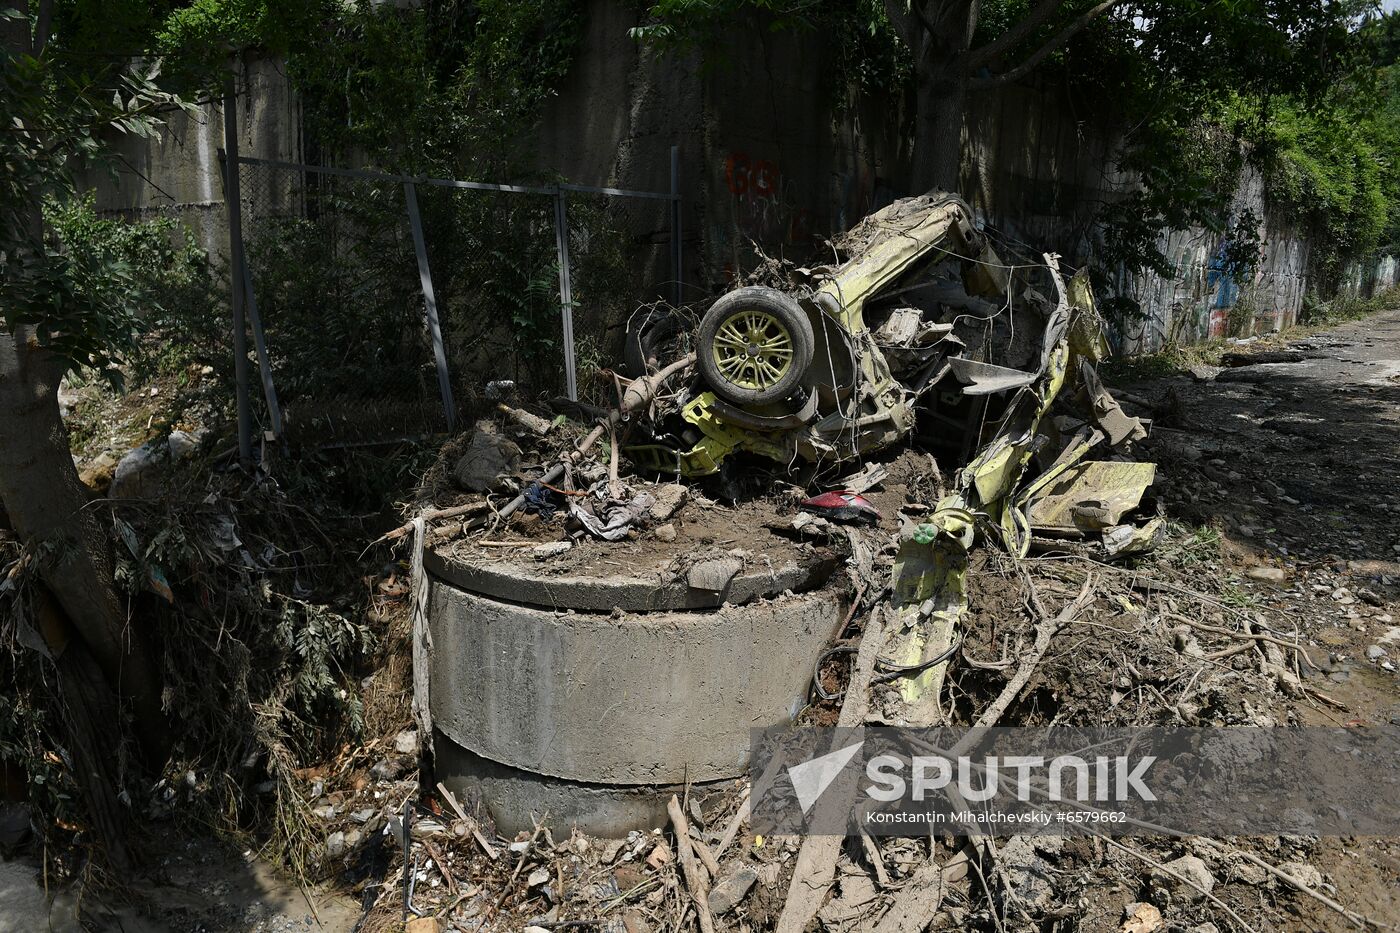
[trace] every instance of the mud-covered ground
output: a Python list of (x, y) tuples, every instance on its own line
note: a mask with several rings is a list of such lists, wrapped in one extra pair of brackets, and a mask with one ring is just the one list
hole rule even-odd
[[(1151, 554), (1106, 564), (1092, 543), (1054, 545), (1018, 563), (983, 541), (971, 556), (963, 645), (951, 664), (940, 710), (948, 723), (976, 720), (1024, 662), (1038, 622), (1069, 605), (1088, 579), (1092, 595), (1082, 612), (1055, 635), (1000, 725), (1400, 725), (1400, 405), (1400, 310), (1293, 341), (1271, 338), (1228, 348), (1237, 355), (1290, 352), (1286, 362), (1207, 367), (1118, 384), (1126, 408), (1155, 420), (1152, 434), (1136, 453), (1159, 464), (1153, 507), (1168, 520), (1167, 531)], [(1343, 930), (1366, 924), (1400, 927), (1400, 840), (1270, 836), (1222, 840), (1156, 837), (999, 841), (996, 854), (974, 854), (969, 870), (949, 874), (925, 929), (1224, 933), (1231, 930)], [(162, 838), (159, 876), (128, 908), (112, 907), (108, 928), (200, 930), (402, 930), (402, 861), (390, 834), (391, 818), (417, 785), (409, 734), (388, 732), (345, 756), (354, 766), (307, 770), (307, 817), (326, 842), (313, 867), (322, 884), (304, 890), (280, 880), (251, 854), (188, 839)], [(595, 929), (621, 933), (694, 928), (694, 911), (668, 826), (621, 841), (584, 839), (563, 826), (514, 840), (496, 838), (488, 820), (427, 792), (412, 831), (416, 910), (439, 918), (443, 930)], [(695, 493), (667, 519), (676, 535), (657, 538), (656, 525), (619, 544), (590, 541), (540, 562), (573, 573), (624, 569), (639, 559), (666, 565), (698, 547), (738, 550), (752, 557), (848, 546), (840, 528), (821, 540), (790, 532), (800, 494), (786, 487), (740, 507)], [(837, 933), (895, 925), (901, 898), (930, 902), (920, 866), (954, 864), (968, 849), (964, 840), (918, 838), (843, 847), (829, 896), (806, 929)], [(718, 930), (771, 930), (784, 910), (802, 839), (755, 837), (739, 816), (744, 783), (688, 807), (694, 837), (720, 859), (713, 885), (754, 875), (741, 900), (715, 918)], [(885, 519), (862, 533), (874, 555), (873, 580), (889, 571), (901, 513), (914, 519), (937, 498), (926, 454), (907, 450), (885, 457), (888, 476), (868, 494)], [(492, 532), (492, 539), (530, 547), (563, 538), (557, 526), (532, 519)], [(0, 909), (0, 930), (65, 919), (62, 896), (55, 904)], [(408, 591), (392, 566), (375, 583), (379, 610), (403, 624)], [(406, 668), (365, 678), (374, 690), (409, 691)], [(18, 895), (37, 867), (8, 864), (0, 889)], [(1160, 871), (1203, 870), (1209, 897)], [(822, 675), (827, 690), (841, 689), (849, 661), (837, 659)], [(813, 701), (806, 721), (833, 722), (839, 705)], [(1252, 860), (1285, 870), (1330, 904), (1301, 891)], [(847, 636), (858, 637), (865, 620), (857, 614)], [(448, 548), (478, 547), (458, 534)]]

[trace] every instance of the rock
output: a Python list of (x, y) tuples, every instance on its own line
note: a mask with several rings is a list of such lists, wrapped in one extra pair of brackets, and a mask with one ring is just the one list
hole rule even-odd
[(1206, 893), (1212, 892), (1215, 884), (1215, 879), (1202, 859), (1193, 855), (1185, 855), (1175, 860), (1167, 863), (1165, 867), (1192, 884), (1184, 884), (1169, 876), (1164, 876), (1166, 881), (1174, 885), (1178, 894), (1193, 903), (1203, 900)]
[(339, 857), (344, 854), (346, 847), (346, 841), (345, 834), (340, 831), (332, 832), (327, 838), (326, 845), (326, 852), (328, 857), (335, 858)]
[(1190, 657), (1203, 657), (1205, 652), (1189, 626), (1183, 624), (1174, 628), (1174, 644), (1177, 651)]
[(116, 458), (107, 452), (103, 452), (86, 465), (79, 474), (80, 481), (93, 492), (99, 495), (107, 495), (113, 481), (116, 468), (118, 464)]
[(1120, 933), (1154, 933), (1162, 926), (1163, 920), (1160, 910), (1155, 906), (1146, 902), (1134, 902), (1124, 907), (1124, 919), (1120, 929)]
[(673, 524), (668, 523), (658, 526), (653, 533), (656, 538), (664, 542), (671, 542), (676, 540), (677, 536), (677, 530)]
[[(428, 916), (424, 917), (413, 917), (408, 920), (405, 926), (405, 933), (440, 933), (441, 927), (436, 917)], [(542, 929), (528, 927), (525, 929)]]
[(1320, 889), (1323, 884), (1323, 879), (1319, 870), (1306, 863), (1295, 861), (1283, 862), (1278, 866), (1281, 871), (1304, 886), (1314, 890)]
[(197, 451), (202, 440), (201, 436), (190, 432), (177, 430), (171, 433), (167, 441), (170, 456), (172, 460), (181, 460), (193, 455)]
[(742, 560), (734, 557), (728, 557), (702, 561), (692, 566), (687, 573), (687, 583), (691, 588), (716, 592), (720, 592), (727, 588), (730, 582), (742, 568)]
[(405, 755), (417, 755), (419, 748), (419, 736), (417, 730), (406, 730), (397, 734), (394, 739), (395, 750), (399, 753)]
[(351, 819), (356, 822), (362, 824), (368, 823), (373, 817), (375, 810), (368, 808), (352, 812)]
[(344, 833), (344, 842), (347, 849), (353, 849), (359, 845), (363, 838), (362, 832), (357, 829), (352, 829)]
[(1374, 661), (1385, 657), (1387, 653), (1384, 648), (1377, 644), (1371, 644), (1366, 650), (1366, 655), (1368, 659)]
[(658, 839), (646, 860), (646, 864), (654, 870), (658, 870), (663, 866), (670, 863), (674, 857), (669, 845), (662, 839)]
[(402, 770), (398, 761), (386, 758), (381, 760), (370, 768), (370, 773), (374, 780), (381, 782), (388, 782), (396, 779)]
[(131, 499), (152, 498), (160, 495), (164, 485), (159, 475), (160, 468), (169, 462), (169, 446), (161, 441), (153, 441), (142, 445), (123, 456), (117, 465), (108, 492), (109, 497), (117, 499)]
[(1206, 922), (1189, 929), (1187, 933), (1219, 933), (1219, 929), (1214, 923)]
[(714, 886), (709, 895), (708, 904), (711, 911), (716, 916), (725, 914), (742, 901), (757, 880), (757, 872), (751, 865), (743, 864), (727, 874)]
[(1251, 579), (1280, 584), (1286, 582), (1288, 575), (1287, 571), (1281, 568), (1266, 566), (1248, 568), (1246, 575)]
[(668, 521), (679, 509), (684, 503), (688, 496), (688, 487), (675, 483), (668, 483), (655, 485), (650, 491), (653, 497), (653, 501), (648, 511), (648, 516), (653, 522), (662, 523)]
[(527, 887), (532, 888), (548, 883), (553, 877), (549, 868), (541, 867), (532, 871), (527, 878)]
[(1049, 907), (1054, 897), (1054, 889), (1051, 882), (1054, 875), (1050, 865), (1035, 852), (1035, 844), (1028, 836), (1013, 836), (1001, 849), (999, 856), (1006, 868), (1008, 881), (1022, 902), (1034, 912), (1041, 912)]
[(475, 433), (453, 470), (453, 477), (459, 487), (468, 491), (482, 493), (490, 492), (499, 486), (503, 477), (515, 472), (519, 465), (521, 449), (511, 440), (498, 434), (490, 422), (478, 422)]

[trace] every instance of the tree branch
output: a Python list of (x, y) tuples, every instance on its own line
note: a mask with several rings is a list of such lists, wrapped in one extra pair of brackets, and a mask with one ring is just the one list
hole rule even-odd
[(974, 70), (1010, 51), (1030, 36), (1032, 32), (1050, 18), (1063, 4), (1065, 0), (1041, 0), (1023, 19), (998, 38), (968, 53), (967, 60), (969, 68)]
[(1119, 4), (1123, 0), (1102, 0), (1049, 40), (1019, 65), (1003, 74), (984, 79), (975, 77), (968, 82), (969, 90), (984, 90), (1005, 85), (1014, 82), (1032, 70), (1049, 55), (1060, 48), (1098, 16)]

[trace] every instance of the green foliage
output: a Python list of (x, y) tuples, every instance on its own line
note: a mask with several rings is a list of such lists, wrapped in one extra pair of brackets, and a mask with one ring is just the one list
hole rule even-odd
[[(742, 14), (756, 13), (766, 18), (768, 30), (776, 32), (794, 28), (809, 29), (814, 27), (818, 18), (823, 17), (830, 5), (820, 0), (658, 0), (650, 5), (645, 23), (630, 30), (630, 35), (637, 40), (656, 44), (685, 47), (707, 42), (714, 37), (716, 27)], [(868, 8), (883, 19), (883, 13), (878, 4), (857, 4)]]
[(1400, 286), (1388, 289), (1368, 298), (1344, 294), (1339, 294), (1329, 300), (1322, 300), (1314, 291), (1305, 295), (1299, 317), (1299, 325), (1309, 327), (1330, 327), (1350, 321), (1357, 320), (1378, 312), (1400, 308)]
[[(92, 191), (60, 203), (51, 200), (46, 206), (45, 221), (64, 259), (71, 282), (72, 305), (81, 314), (91, 314), (98, 308), (113, 342), (107, 348), (112, 363), (125, 362), (127, 371), (141, 381), (163, 368), (182, 365), (209, 334), (190, 332), (197, 326), (223, 328), (220, 298), (215, 292), (207, 254), (192, 242), (182, 224), (168, 217), (145, 222), (129, 222), (96, 216)], [(179, 359), (152, 355), (159, 348), (156, 341), (137, 341), (136, 336), (147, 333), (177, 338), (164, 346), (178, 348)], [(104, 375), (120, 380), (122, 373), (109, 367)]]
[(183, 6), (169, 5), (166, 19), (154, 27), (154, 48), (181, 65), (181, 75), (200, 85), (218, 87), (231, 53), (255, 46), (276, 54), (284, 54), (318, 33), (322, 18), (333, 14), (335, 5), (328, 0), (195, 0)]
[(724, 29), (738, 23), (771, 32), (787, 31), (818, 32), (830, 41), (833, 59), (829, 83), (830, 97), (839, 109), (848, 103), (847, 96), (852, 90), (874, 95), (897, 94), (908, 87), (913, 74), (912, 63), (896, 36), (886, 12), (884, 0), (724, 0), (659, 0), (648, 7), (644, 24), (630, 29), (630, 35), (639, 41), (664, 48), (685, 49), (709, 45), (723, 59), (723, 51), (717, 47)]
[(482, 177), (513, 167), (512, 142), (537, 121), (541, 105), (555, 94), (572, 61), (583, 29), (579, 0), (452, 0), (406, 11), (393, 5), (357, 0), (340, 6), (322, 19), (318, 29), (288, 43), (288, 68), (303, 98), (307, 132), (328, 158), (367, 152), (378, 164), (400, 170), (457, 177)]
[(88, 366), (119, 380), (115, 366), (134, 346), (134, 332), (151, 296), (139, 269), (108, 231), (72, 224), (75, 239), (69, 245), (45, 235), (40, 206), (70, 203), (76, 196), (74, 177), (79, 168), (102, 161), (108, 154), (100, 136), (111, 131), (148, 138), (157, 134), (163, 110), (190, 107), (186, 102), (155, 87), (160, 63), (114, 75), (105, 84), (64, 72), (49, 57), (20, 54), (9, 57), (0, 71), (0, 122), (9, 130), (0, 135), (0, 330), (32, 325), (38, 340), (72, 367)]

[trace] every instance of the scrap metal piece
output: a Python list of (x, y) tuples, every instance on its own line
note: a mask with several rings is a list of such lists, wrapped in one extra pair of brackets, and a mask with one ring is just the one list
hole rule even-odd
[(879, 511), (863, 496), (848, 490), (827, 492), (804, 500), (798, 505), (802, 511), (811, 513), (835, 522), (846, 522), (876, 524), (882, 519)]
[[(967, 602), (965, 584), (968, 551), (974, 542), (975, 518), (958, 495), (943, 498), (926, 524), (919, 525), (902, 541), (892, 572), (891, 583), (897, 622), (889, 630), (886, 654), (900, 666), (917, 666), (942, 655), (953, 643), (954, 631)], [(934, 724), (940, 716), (938, 701), (947, 667), (946, 660), (900, 682), (901, 695), (908, 707), (905, 718), (908, 723)]]
[(993, 394), (1023, 387), (1034, 381), (1040, 373), (1023, 371), (1016, 369), (959, 357), (950, 357), (947, 361), (955, 377), (964, 384), (963, 394), (970, 396)]
[(1147, 430), (1141, 419), (1127, 415), (1103, 385), (1095, 369), (1087, 359), (1082, 359), (1080, 363), (1081, 390), (1079, 394), (1080, 400), (1089, 411), (1093, 419), (1105, 433), (1111, 446), (1116, 447), (1127, 441), (1142, 441), (1147, 435)]
[(1119, 525), (1123, 515), (1139, 505), (1146, 490), (1154, 480), (1156, 465), (1152, 463), (1113, 461), (1091, 461), (1074, 464), (1029, 502), (1027, 517), (1030, 527), (1038, 532), (1065, 535), (1081, 535)]
[(1155, 547), (1157, 539), (1165, 525), (1165, 520), (1158, 515), (1143, 526), (1121, 525), (1105, 529), (1103, 536), (1104, 551), (1109, 558), (1128, 556), (1149, 551)]

